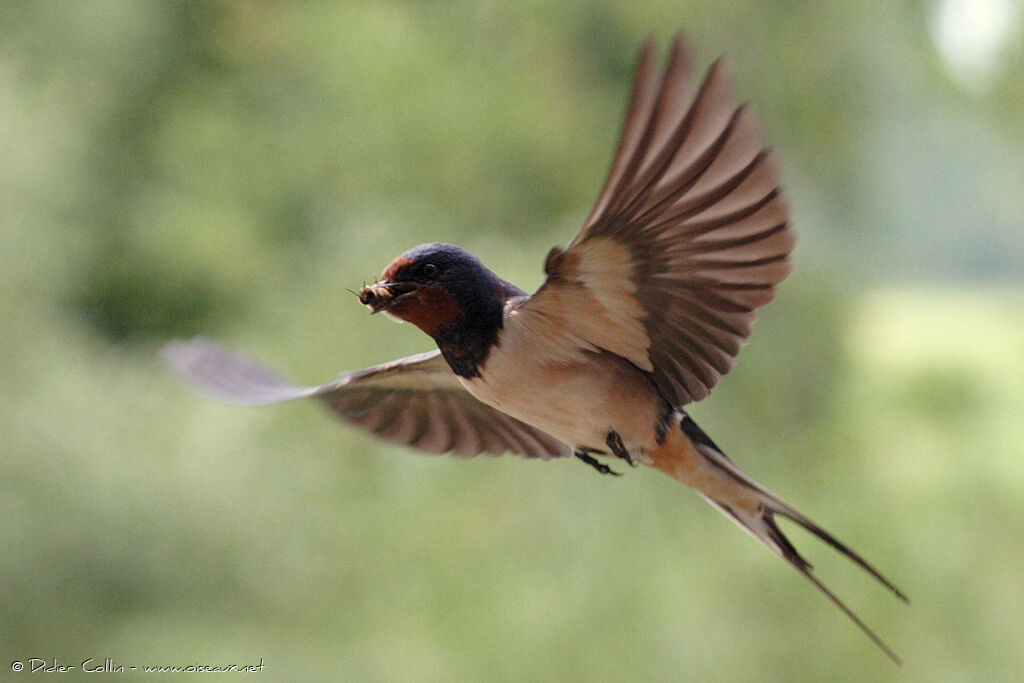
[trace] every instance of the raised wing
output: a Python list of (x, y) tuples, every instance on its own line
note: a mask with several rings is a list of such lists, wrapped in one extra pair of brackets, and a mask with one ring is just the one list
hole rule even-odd
[(381, 438), (431, 453), (449, 452), (462, 456), (473, 456), (483, 453), (498, 455), (507, 452), (545, 459), (570, 455), (570, 449), (553, 437), (480, 402), (465, 390), (437, 351), (418, 354), (356, 372), (345, 373), (334, 381), (317, 387), (297, 387), (281, 379), (255, 362), (204, 337), (197, 337), (187, 341), (172, 341), (162, 349), (162, 356), (193, 388), (209, 396), (237, 404), (262, 405), (314, 397), (324, 402), (339, 416), (372, 432)]
[(795, 242), (787, 227), (788, 209), (780, 194), (778, 170), (763, 145), (752, 113), (735, 103), (721, 62), (714, 62), (702, 83), (696, 83), (680, 37), (675, 38), (663, 76), (658, 77), (651, 40), (645, 44), (638, 62), (632, 96), (617, 152), (605, 185), (583, 227), (565, 250), (553, 249), (544, 264), (548, 279), (530, 299), (520, 304), (512, 314), (540, 340), (550, 336), (552, 356), (566, 356), (566, 339), (578, 350), (604, 349), (623, 356), (648, 373), (667, 399), (677, 406), (703, 398), (735, 362), (736, 355), (749, 336), (756, 310), (773, 299), (773, 288), (791, 272), (787, 258)]

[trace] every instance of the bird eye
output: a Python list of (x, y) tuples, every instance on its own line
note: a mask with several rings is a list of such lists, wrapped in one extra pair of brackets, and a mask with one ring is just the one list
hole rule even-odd
[(423, 266), (422, 271), (423, 275), (428, 278), (433, 279), (437, 277), (440, 272), (439, 267), (432, 263), (428, 263)]

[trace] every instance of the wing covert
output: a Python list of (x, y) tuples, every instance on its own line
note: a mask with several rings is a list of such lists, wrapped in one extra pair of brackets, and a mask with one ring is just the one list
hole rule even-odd
[(656, 72), (652, 41), (646, 43), (639, 58), (631, 98), (619, 143), (607, 180), (581, 230), (565, 250), (553, 249), (545, 262), (546, 281), (531, 298), (517, 307), (516, 315), (540, 337), (561, 335), (579, 349), (599, 348), (620, 354), (648, 373), (666, 397), (677, 406), (703, 398), (735, 362), (736, 355), (749, 336), (756, 310), (773, 299), (774, 289), (790, 272), (788, 257), (795, 243), (788, 226), (788, 208), (779, 190), (779, 172), (769, 152), (763, 148), (756, 122), (748, 108), (736, 105), (721, 60), (714, 63), (698, 85), (681, 39), (675, 38), (662, 76)]

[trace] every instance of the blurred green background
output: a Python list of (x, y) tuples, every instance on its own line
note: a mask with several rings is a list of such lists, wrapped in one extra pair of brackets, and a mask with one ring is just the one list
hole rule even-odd
[[(21, 680), (9, 663), (34, 657), (77, 666), (88, 657), (127, 665), (264, 664), (263, 680), (914, 680), (1011, 680), (1024, 671), (1024, 43), (1020, 0), (813, 2), (165, 2), (90, 2), (5, 2), (0, 9), (0, 369), (0, 680)], [(406, 247), (431, 239), (460, 243), (528, 291), (539, 284), (546, 249), (571, 237), (596, 194), (613, 151), (636, 48), (652, 29), (664, 41), (679, 27), (687, 31), (698, 65), (726, 53), (740, 99), (751, 102), (782, 164), (799, 240), (795, 272), (766, 311), (736, 370), (692, 413), (745, 470), (864, 553), (912, 597), (908, 608), (802, 532), (793, 535), (820, 573), (906, 660), (899, 670), (802, 579), (683, 487), (652, 470), (604, 479), (577, 462), (425, 457), (380, 444), (307, 403), (252, 410), (221, 405), (184, 391), (158, 362), (156, 351), (167, 338), (204, 333), (248, 351), (305, 384), (430, 347), (420, 331), (369, 317), (350, 293)]]

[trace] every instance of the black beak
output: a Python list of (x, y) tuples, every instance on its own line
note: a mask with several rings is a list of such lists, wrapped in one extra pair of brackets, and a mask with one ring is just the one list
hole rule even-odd
[(397, 299), (418, 289), (418, 285), (406, 282), (381, 282), (363, 287), (359, 294), (359, 299), (362, 304), (367, 306), (374, 313), (384, 310), (394, 303)]

